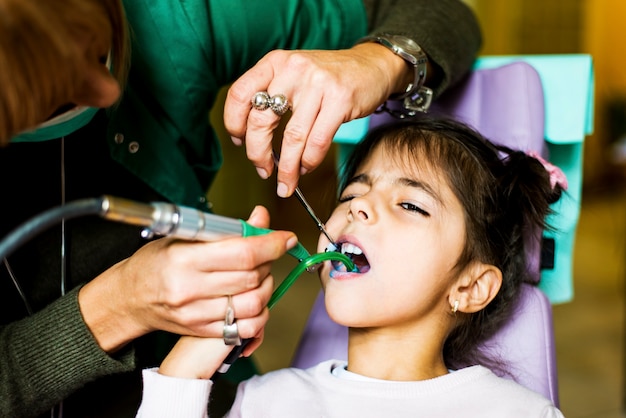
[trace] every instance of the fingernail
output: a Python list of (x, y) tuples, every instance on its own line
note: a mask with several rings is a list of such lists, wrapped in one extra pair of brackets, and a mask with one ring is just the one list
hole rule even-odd
[(307, 173), (308, 171), (309, 170), (304, 167), (301, 167), (300, 170), (300, 175), (303, 175)]
[(255, 206), (250, 214), (249, 218), (254, 218), (254, 217), (258, 211), (259, 210), (259, 206)]
[(279, 182), (277, 186), (277, 192), (278, 196), (283, 197), (288, 197), (288, 189), (287, 185), (281, 182)]
[(260, 167), (257, 167), (256, 170), (258, 174), (262, 179), (266, 179), (269, 177), (267, 171), (264, 169)]
[(287, 242), (287, 248), (288, 250), (296, 246), (298, 242), (298, 240), (296, 236), (292, 236)]
[(231, 136), (231, 140), (236, 146), (240, 146), (244, 143), (243, 142), (240, 138), (232, 137)]

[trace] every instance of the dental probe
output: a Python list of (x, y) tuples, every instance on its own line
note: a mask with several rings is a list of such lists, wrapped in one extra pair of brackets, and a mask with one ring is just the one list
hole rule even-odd
[[(338, 248), (337, 244), (331, 237), (327, 231), (325, 226), (319, 218), (315, 213), (313, 209), (304, 196), (300, 188), (296, 186), (295, 190), (295, 194), (298, 199), (312, 219), (313, 219), (316, 224), (318, 228), (326, 237), (335, 248)], [(272, 154), (274, 161), (275, 165), (278, 166), (279, 158), (274, 150), (272, 150)]]

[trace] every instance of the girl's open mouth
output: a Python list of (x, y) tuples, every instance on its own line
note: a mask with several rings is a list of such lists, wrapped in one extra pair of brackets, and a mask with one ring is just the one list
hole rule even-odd
[[(355, 265), (358, 273), (366, 273), (370, 268), (367, 258), (360, 247), (348, 242), (338, 243), (339, 248), (335, 248), (332, 244), (327, 248), (327, 251), (337, 251), (349, 257)], [(331, 263), (334, 271), (338, 272), (349, 273), (345, 265), (339, 261), (332, 260)]]

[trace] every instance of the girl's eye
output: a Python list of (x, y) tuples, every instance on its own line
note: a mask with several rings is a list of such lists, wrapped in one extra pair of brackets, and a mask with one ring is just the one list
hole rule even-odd
[(349, 201), (356, 197), (355, 195), (342, 195), (338, 200), (339, 204), (344, 203)]
[(418, 206), (414, 204), (406, 202), (400, 204), (401, 207), (407, 210), (414, 212), (416, 212), (428, 217), (430, 216), (430, 214)]

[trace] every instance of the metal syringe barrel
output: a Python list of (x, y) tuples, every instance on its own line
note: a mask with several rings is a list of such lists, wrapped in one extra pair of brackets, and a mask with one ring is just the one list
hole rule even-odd
[(240, 220), (218, 215), (203, 212), (195, 209), (162, 202), (157, 202), (146, 204), (111, 196), (104, 196), (102, 203), (102, 216), (107, 219), (145, 227), (147, 232), (157, 235), (174, 237), (189, 240), (215, 241), (231, 237), (239, 237), (243, 235), (243, 226)]

